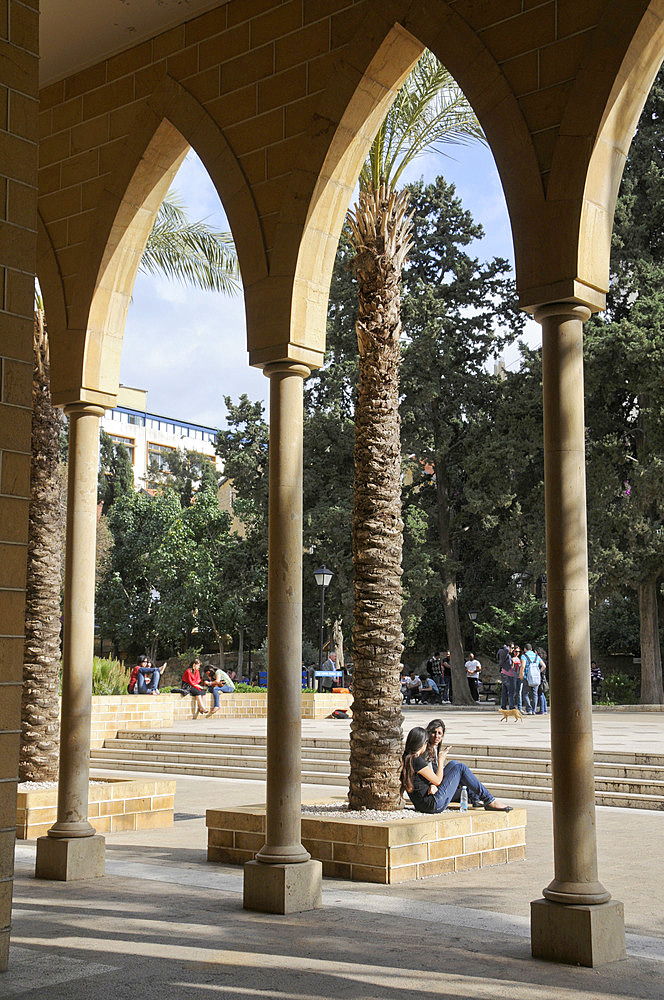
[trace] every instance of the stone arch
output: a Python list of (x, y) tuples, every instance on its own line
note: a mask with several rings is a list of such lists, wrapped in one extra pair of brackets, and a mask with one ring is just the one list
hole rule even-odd
[(136, 112), (135, 127), (128, 130), (127, 155), (107, 185), (82, 254), (81, 269), (69, 306), (66, 327), (58, 327), (52, 370), (54, 400), (61, 405), (76, 398), (111, 406), (117, 393), (120, 357), (125, 320), (142, 252), (160, 205), (190, 146), (196, 150), (208, 171), (226, 211), (236, 245), (243, 281), (256, 281), (267, 273), (266, 255), (260, 223), (252, 195), (240, 167), (221, 130), (197, 100), (172, 78), (163, 76), (147, 100)]
[(654, 0), (640, 21), (620, 65), (612, 74), (612, 84), (608, 99), (603, 107), (596, 141), (592, 150), (585, 179), (580, 218), (578, 249), (578, 270), (600, 289), (608, 288), (612, 228), (616, 201), (629, 148), (650, 90), (664, 58), (664, 1)]
[(37, 216), (37, 250), (36, 273), (42, 293), (47, 324), (52, 324), (55, 329), (67, 329), (67, 307), (62, 275), (57, 256), (47, 229), (38, 211)]
[(478, 36), (445, 0), (423, 11), (420, 4), (390, 0), (378, 12), (374, 8), (339, 61), (314, 114), (304, 159), (292, 173), (281, 211), (269, 285), (256, 287), (247, 305), (248, 316), (265, 316), (267, 297), (274, 293), (274, 282), (280, 283), (280, 310), (274, 310), (260, 332), (261, 340), (252, 339), (252, 331), (259, 325), (249, 323), (251, 362), (260, 364), (286, 356), (305, 363), (321, 364), (324, 343), (326, 302), (336, 247), (350, 197), (367, 150), (396, 92), (426, 46), (447, 66), (463, 90), (481, 122), (497, 164), (511, 217), (531, 218), (534, 210), (541, 213), (544, 195), (533, 144), (517, 102), (501, 70)]

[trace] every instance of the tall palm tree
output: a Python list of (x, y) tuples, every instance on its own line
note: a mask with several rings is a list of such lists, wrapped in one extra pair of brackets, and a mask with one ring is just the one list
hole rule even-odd
[[(57, 779), (59, 738), (60, 603), (64, 496), (59, 465), (60, 412), (51, 405), (48, 340), (42, 302), (37, 299), (35, 311), (31, 480), (26, 589), (26, 610), (19, 768), (19, 781), (44, 781)], [(139, 269), (151, 273), (160, 273), (196, 287), (231, 294), (239, 289), (239, 268), (231, 235), (211, 229), (203, 222), (191, 222), (177, 195), (170, 191), (161, 206), (145, 248)]]
[[(400, 422), (398, 410), (401, 320), (400, 278), (410, 245), (411, 217), (408, 213), (408, 192), (398, 186), (406, 167), (425, 150), (440, 149), (448, 144), (484, 140), (473, 110), (446, 69), (428, 51), (423, 54), (400, 91), (376, 137), (360, 175), (359, 202), (347, 213), (350, 236), (355, 252), (353, 267), (358, 283), (358, 317), (359, 379), (355, 418), (355, 474), (353, 523), (354, 595), (353, 657), (354, 661), (349, 808), (393, 809), (400, 807), (399, 774), (402, 739), (400, 664), (403, 642), (401, 623), (401, 555), (402, 551)], [(463, 652), (455, 649), (457, 668), (463, 669)]]

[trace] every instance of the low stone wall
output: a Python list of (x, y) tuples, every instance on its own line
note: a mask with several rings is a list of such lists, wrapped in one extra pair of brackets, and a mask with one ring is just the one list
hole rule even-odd
[[(104, 833), (172, 826), (174, 819), (174, 800), (176, 785), (175, 780), (131, 780), (110, 778), (90, 785), (89, 792), (88, 818), (98, 833)], [(19, 784), (17, 799), (17, 839), (33, 839), (45, 835), (56, 819), (57, 805), (57, 788), (33, 790), (22, 790)]]
[[(192, 710), (192, 699), (188, 696), (166, 693), (158, 696), (140, 695), (92, 696), (91, 748), (102, 747), (105, 739), (113, 739), (118, 731), (128, 729), (150, 729), (171, 727), (175, 722), (191, 718)], [(265, 718), (267, 713), (267, 693), (232, 693), (221, 696), (218, 717), (235, 718)], [(305, 692), (302, 696), (302, 718), (315, 719), (328, 717), (335, 709), (350, 709), (352, 694), (329, 694)], [(207, 699), (212, 707), (212, 695)]]
[[(390, 884), (476, 868), (503, 864), (524, 859), (526, 847), (526, 809), (516, 808), (509, 812), (471, 811), (464, 814), (454, 809), (435, 816), (413, 813), (412, 817), (387, 821), (374, 821), (302, 815), (302, 842), (313, 858), (322, 861), (324, 875), (339, 879)], [(206, 814), (208, 833), (208, 861), (241, 864), (253, 859), (265, 842), (265, 806), (251, 806), (227, 810), (209, 809)]]

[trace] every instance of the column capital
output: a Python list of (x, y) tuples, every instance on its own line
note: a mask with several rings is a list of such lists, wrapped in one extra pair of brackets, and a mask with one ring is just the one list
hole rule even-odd
[(105, 407), (98, 404), (89, 403), (81, 401), (64, 404), (63, 412), (69, 416), (87, 415), (103, 417), (106, 411)]
[(288, 375), (298, 375), (305, 379), (310, 375), (311, 371), (310, 367), (299, 362), (295, 362), (285, 360), (267, 364), (263, 370), (266, 377), (270, 378), (273, 376), (285, 374)]
[(564, 301), (547, 303), (536, 306), (533, 312), (534, 317), (537, 322), (541, 323), (546, 319), (553, 317), (576, 319), (582, 322), (586, 322), (592, 314), (591, 309), (586, 305), (578, 301), (570, 300), (572, 301)]

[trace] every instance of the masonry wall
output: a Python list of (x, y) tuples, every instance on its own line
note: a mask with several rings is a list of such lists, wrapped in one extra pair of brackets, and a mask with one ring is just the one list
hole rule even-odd
[(2, 72), (0, 87), (0, 970), (7, 969), (12, 888), (23, 649), (24, 591), (26, 574), (29, 479), (30, 473), (34, 282), (36, 248), (38, 69), (38, 0), (0, 2), (0, 65)]

